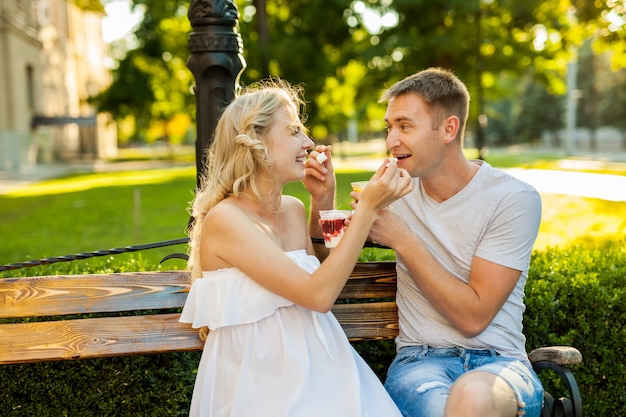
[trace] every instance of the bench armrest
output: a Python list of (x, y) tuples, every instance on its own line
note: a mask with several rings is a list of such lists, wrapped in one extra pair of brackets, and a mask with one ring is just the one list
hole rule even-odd
[(551, 346), (547, 347), (543, 347), (535, 349), (528, 355), (532, 364), (541, 361), (547, 361), (555, 363), (562, 366), (566, 366), (578, 364), (582, 362), (582, 356), (579, 350), (575, 348), (567, 346)]

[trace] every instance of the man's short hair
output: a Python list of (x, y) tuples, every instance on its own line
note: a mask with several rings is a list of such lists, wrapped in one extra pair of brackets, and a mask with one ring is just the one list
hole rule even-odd
[(407, 94), (417, 94), (425, 101), (432, 111), (433, 121), (437, 128), (447, 116), (456, 115), (459, 119), (461, 124), (460, 135), (464, 131), (468, 115), (470, 97), (466, 87), (451, 71), (442, 68), (434, 67), (420, 71), (397, 82), (383, 93), (379, 102), (386, 103), (396, 97)]

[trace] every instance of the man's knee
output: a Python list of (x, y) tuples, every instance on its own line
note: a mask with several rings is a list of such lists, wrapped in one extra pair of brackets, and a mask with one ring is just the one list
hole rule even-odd
[(446, 417), (463, 416), (479, 416), (483, 417), (492, 416), (508, 416), (513, 417), (517, 415), (518, 406), (514, 391), (511, 388), (506, 381), (494, 374), (486, 372), (471, 372), (462, 376), (452, 385), (446, 408)]

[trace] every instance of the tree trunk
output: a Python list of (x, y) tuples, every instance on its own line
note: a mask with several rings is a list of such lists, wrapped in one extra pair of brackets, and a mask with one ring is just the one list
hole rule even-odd
[(256, 25), (259, 38), (259, 43), (264, 74), (264, 78), (270, 77), (270, 64), (271, 58), (270, 41), (271, 43), (267, 14), (267, 7), (266, 0), (254, 0), (254, 4), (256, 9)]

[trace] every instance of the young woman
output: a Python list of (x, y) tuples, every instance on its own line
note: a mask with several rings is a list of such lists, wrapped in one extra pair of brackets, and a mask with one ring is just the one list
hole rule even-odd
[(208, 156), (207, 173), (193, 203), (189, 266), (194, 280), (180, 320), (209, 329), (195, 384), (190, 415), (195, 416), (289, 417), (308, 416), (377, 416), (393, 417), (401, 415), (379, 380), (353, 348), (330, 310), (351, 272), (378, 212), (410, 191), (410, 177), (392, 161), (384, 161), (363, 193), (340, 243), (321, 264), (313, 252), (304, 205), (298, 198), (281, 194), (284, 184), (303, 180), (315, 203), (316, 198), (329, 199), (320, 192), (328, 181), (334, 183), (330, 147), (320, 146), (312, 155), (323, 153), (327, 160), (306, 157), (315, 145), (305, 133), (300, 114), (304, 106), (299, 90), (285, 82), (270, 80), (251, 87), (239, 94), (227, 107), (219, 120)]

